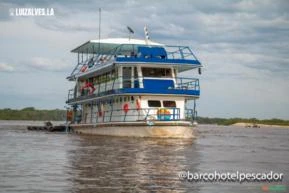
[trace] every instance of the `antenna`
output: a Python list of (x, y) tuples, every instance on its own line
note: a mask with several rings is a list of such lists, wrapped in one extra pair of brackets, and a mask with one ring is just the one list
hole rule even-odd
[(144, 29), (145, 37), (145, 41), (148, 46), (149, 42), (150, 39), (147, 27), (147, 25), (145, 25)]
[(99, 38), (98, 49), (99, 54), (100, 52), (100, 45), (101, 31), (101, 8), (99, 8), (99, 32), (98, 36), (99, 34), (98, 40)]
[(129, 32), (129, 41), (132, 33), (133, 34), (134, 34), (134, 30), (132, 30), (132, 27), (131, 29), (128, 25), (127, 28)]

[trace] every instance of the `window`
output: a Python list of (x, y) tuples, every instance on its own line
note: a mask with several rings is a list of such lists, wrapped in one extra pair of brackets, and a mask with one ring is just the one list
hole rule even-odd
[(161, 102), (157, 100), (148, 100), (148, 106), (151, 107), (161, 107)]
[(171, 69), (169, 68), (149, 68), (146, 67), (142, 68), (142, 71), (143, 77), (166, 77), (171, 78), (172, 76)]
[(116, 74), (115, 70), (112, 70), (111, 73), (111, 79), (113, 80), (117, 77)]
[(134, 67), (134, 79), (136, 80), (138, 78), (138, 74), (137, 67)]
[(163, 107), (176, 107), (176, 102), (174, 101), (163, 101)]

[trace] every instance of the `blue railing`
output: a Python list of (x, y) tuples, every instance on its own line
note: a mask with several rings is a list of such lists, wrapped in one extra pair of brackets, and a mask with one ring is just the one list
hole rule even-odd
[(90, 57), (85, 60), (78, 63), (68, 78), (74, 77), (75, 75), (84, 73), (92, 71), (97, 68), (101, 68), (103, 66), (107, 64), (111, 64), (114, 62), (151, 62), (163, 64), (180, 64), (202, 65), (199, 61), (188, 46), (163, 46), (139, 45), (127, 44), (123, 44), (106, 53), (109, 54), (97, 54)]
[(179, 46), (156, 47), (151, 47), (139, 46), (136, 53), (132, 51), (130, 55), (116, 54), (116, 61), (119, 62), (140, 62), (147, 63), (145, 62), (155, 63), (176, 64), (185, 64), (200, 65), (200, 63), (193, 53), (189, 47)]

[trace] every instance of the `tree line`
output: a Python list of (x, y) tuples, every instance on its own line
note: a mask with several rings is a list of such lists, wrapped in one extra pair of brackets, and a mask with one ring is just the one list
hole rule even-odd
[[(66, 119), (66, 110), (59, 109), (47, 110), (42, 110), (36, 109), (33, 107), (27, 107), (20, 110), (7, 108), (3, 109), (0, 109), (0, 120), (39, 120), (48, 121), (46, 120), (55, 121), (65, 121)], [(231, 125), (240, 122), (256, 124), (260, 124), (275, 125), (289, 126), (289, 120), (275, 119), (269, 119), (261, 120), (254, 118), (247, 119), (241, 118), (217, 118), (201, 117), (197, 117), (197, 122), (200, 124), (208, 124), (227, 125)]]
[(289, 120), (275, 119), (277, 118), (271, 119), (265, 119), (261, 120), (254, 118), (247, 118), (249, 119), (241, 118), (226, 118), (228, 119), (222, 118), (214, 118), (202, 117), (198, 117), (197, 120), (199, 124), (209, 124), (226, 125), (230, 125), (241, 122), (255, 124), (259, 124), (274, 125), (289, 126)]
[(66, 110), (57, 109), (49, 110), (40, 110), (36, 109), (33, 107), (27, 107), (20, 110), (12, 109), (9, 108), (1, 109), (0, 110), (0, 120), (41, 120), (45, 121), (49, 120), (54, 121), (64, 121), (66, 118)]

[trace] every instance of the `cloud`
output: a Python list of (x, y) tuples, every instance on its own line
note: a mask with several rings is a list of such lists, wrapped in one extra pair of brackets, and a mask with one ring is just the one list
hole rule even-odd
[[(253, 0), (221, 0), (217, 3), (212, 0), (183, 0), (179, 1), (171, 0), (149, 0), (145, 1), (131, 0), (121, 0), (113, 2), (109, 0), (64, 1), (50, 0), (37, 1), (33, 0), (1, 0), (0, 5), (0, 55), (3, 68), (3, 64), (10, 66), (17, 73), (1, 73), (2, 78), (6, 74), (5, 80), (12, 80), (11, 75), (18, 77), (17, 71), (29, 71), (35, 80), (41, 79), (44, 73), (48, 82), (44, 87), (54, 92), (56, 86), (52, 88), (48, 80), (58, 74), (59, 81), (54, 85), (61, 86), (62, 77), (75, 66), (76, 57), (68, 51), (88, 40), (98, 38), (98, 8), (102, 8), (101, 38), (128, 37), (126, 26), (130, 26), (135, 31), (134, 38), (144, 38), (143, 26), (148, 25), (151, 40), (166, 44), (190, 45), (197, 57), (204, 65), (203, 74), (199, 77), (196, 72), (187, 72), (182, 74), (191, 77), (197, 77), (201, 78), (202, 91), (200, 111), (201, 115), (220, 116), (227, 114), (228, 117), (238, 115), (236, 112), (250, 116), (256, 107), (261, 108), (268, 118), (273, 116), (288, 117), (288, 100), (289, 90), (288, 86), (289, 60), (289, 0), (274, 1), (270, 0), (257, 1)], [(54, 7), (55, 17), (9, 17), (9, 8), (16, 7)], [(276, 114), (266, 110), (270, 105)], [(14, 84), (10, 87), (17, 89), (23, 88)], [(33, 91), (26, 88), (28, 95)], [(260, 101), (264, 96), (268, 97), (264, 101)], [(249, 109), (242, 108), (250, 105)], [(283, 105), (275, 104), (279, 102)], [(215, 106), (215, 111), (211, 109)]]
[(14, 67), (11, 65), (4, 63), (0, 63), (0, 72), (13, 72), (14, 71)]
[(21, 63), (33, 69), (44, 71), (61, 71), (69, 69), (73, 68), (72, 67), (68, 62), (63, 59), (54, 59), (38, 57), (33, 57), (33, 58), (26, 60), (22, 62)]

